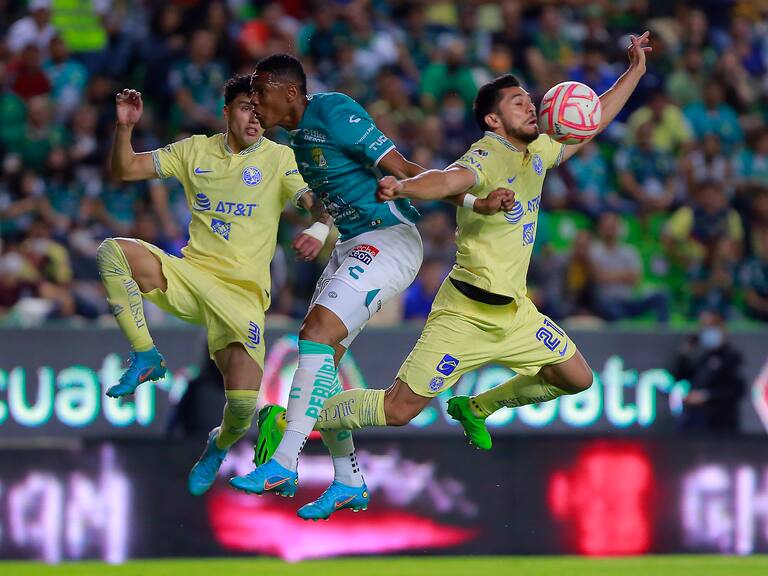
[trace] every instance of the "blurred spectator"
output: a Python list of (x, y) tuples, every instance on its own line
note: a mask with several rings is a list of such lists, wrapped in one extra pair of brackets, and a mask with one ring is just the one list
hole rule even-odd
[(680, 169), (684, 176), (688, 190), (695, 190), (702, 182), (709, 181), (717, 182), (721, 186), (728, 196), (732, 195), (733, 170), (730, 158), (722, 153), (720, 138), (714, 134), (707, 134), (703, 140), (700, 148), (695, 148), (682, 159)]
[(438, 260), (447, 265), (452, 265), (455, 259), (456, 249), (455, 240), (455, 229), (445, 209), (440, 205), (433, 209), (424, 211), (420, 224), (420, 229), (422, 236), (424, 255), (425, 259)]
[(434, 299), (449, 270), (444, 261), (440, 259), (426, 258), (423, 263), (414, 282), (406, 291), (404, 295), (404, 305), (403, 316), (405, 320), (425, 319), (429, 314)]
[(143, 95), (148, 101), (154, 101), (162, 112), (166, 112), (170, 109), (173, 99), (173, 91), (168, 80), (171, 69), (174, 63), (183, 57), (186, 40), (181, 30), (183, 13), (180, 7), (171, 3), (166, 3), (158, 10), (152, 20), (149, 37), (142, 43), (139, 50), (146, 67)]
[(649, 122), (638, 126), (635, 135), (635, 144), (616, 153), (615, 162), (620, 188), (627, 198), (635, 203), (638, 211), (642, 213), (663, 211), (668, 209), (674, 200), (676, 183), (674, 158), (653, 146), (653, 125)]
[(51, 0), (31, 0), (27, 3), (29, 14), (15, 22), (8, 31), (7, 38), (8, 49), (13, 53), (21, 52), (26, 47), (31, 44), (37, 47), (40, 54), (47, 55), (50, 43), (55, 33), (55, 29), (51, 22)]
[(747, 250), (749, 254), (764, 256), (765, 239), (768, 235), (768, 188), (760, 188), (755, 191), (751, 201), (749, 216), (748, 237)]
[(452, 92), (458, 94), (464, 102), (468, 110), (471, 108), (476, 93), (477, 87), (470, 68), (465, 60), (466, 43), (458, 37), (449, 42), (442, 52), (441, 60), (432, 62), (424, 71), (421, 82), (422, 106), (429, 111), (433, 110), (446, 94)]
[(50, 45), (50, 59), (44, 63), (43, 69), (51, 85), (51, 95), (56, 111), (56, 121), (63, 122), (81, 102), (88, 80), (87, 71), (83, 65), (71, 58), (67, 46), (59, 36), (53, 36)]
[(8, 64), (7, 71), (12, 90), (20, 97), (25, 100), (38, 96), (48, 94), (51, 90), (51, 83), (42, 68), (39, 48), (31, 43), (22, 49), (19, 55)]
[(44, 167), (46, 159), (52, 148), (63, 145), (65, 141), (65, 132), (63, 128), (54, 124), (53, 119), (52, 107), (49, 99), (45, 96), (35, 96), (27, 101), (27, 124), (26, 129), (20, 140), (16, 144), (16, 149), (20, 155), (25, 167), (40, 172)]
[(564, 166), (573, 179), (579, 198), (578, 204), (581, 209), (592, 217), (596, 217), (605, 210), (613, 210), (623, 212), (627, 207), (627, 203), (618, 197), (613, 184), (609, 164), (594, 141), (590, 141), (583, 147), (581, 151), (567, 162)]
[(215, 38), (209, 30), (200, 29), (194, 33), (189, 45), (188, 59), (181, 61), (173, 66), (169, 81), (174, 93), (181, 124), (186, 129), (192, 132), (203, 132), (219, 130), (223, 125), (219, 110), (223, 104), (221, 90), (228, 73), (222, 63), (215, 60)]
[(706, 311), (699, 316), (699, 334), (685, 338), (676, 357), (672, 371), (675, 378), (679, 380), (688, 380), (691, 389), (683, 401), (684, 406), (682, 425), (687, 430), (738, 432), (740, 419), (739, 415), (740, 401), (744, 393), (745, 385), (742, 373), (743, 357), (728, 341), (724, 318), (716, 312)]
[(87, 1), (68, 2), (53, 5), (53, 24), (71, 52), (75, 54), (77, 59), (87, 68), (90, 75), (95, 75), (105, 73), (118, 63), (110, 60), (108, 50), (108, 36), (106, 28), (107, 18), (112, 7), (113, 0), (91, 0)]
[(704, 87), (708, 81), (708, 76), (704, 68), (704, 59), (699, 49), (689, 48), (684, 54), (676, 69), (667, 79), (665, 88), (672, 101), (679, 107), (684, 108), (690, 104), (701, 102)]
[(609, 321), (614, 321), (624, 318), (642, 315), (648, 312), (654, 312), (659, 322), (667, 322), (669, 314), (669, 307), (666, 295), (660, 292), (654, 292), (644, 295), (637, 294), (642, 278), (642, 262), (636, 248), (620, 240), (619, 236), (621, 222), (618, 214), (607, 212), (600, 217), (598, 224), (598, 239), (591, 244), (589, 258), (595, 281), (595, 310), (600, 316)]
[(746, 290), (746, 308), (748, 315), (757, 320), (768, 321), (768, 234), (762, 234), (759, 238), (759, 248), (747, 264), (745, 278)]
[(731, 311), (731, 304), (734, 295), (738, 271), (738, 258), (739, 252), (735, 241), (726, 237), (720, 237), (712, 248), (708, 250), (703, 260), (694, 262), (688, 272), (688, 279), (692, 296), (690, 307), (689, 318), (696, 319), (703, 310), (713, 310), (725, 318), (729, 318)]
[(734, 180), (738, 187), (743, 188), (751, 186), (768, 186), (768, 130), (762, 129), (753, 140), (752, 146), (742, 148), (740, 152), (736, 155), (734, 163)]
[(584, 83), (592, 88), (599, 95), (609, 90), (619, 76), (612, 66), (606, 61), (607, 45), (595, 40), (590, 40), (583, 43), (582, 47), (581, 64), (569, 70), (569, 76), (570, 80)]
[(632, 143), (638, 128), (643, 124), (650, 123), (652, 127), (652, 144), (657, 150), (667, 153), (678, 153), (692, 138), (691, 128), (680, 108), (670, 102), (664, 92), (656, 91), (650, 97), (647, 105), (641, 107), (631, 114), (627, 123), (629, 142)]
[(706, 134), (713, 133), (719, 136), (727, 153), (731, 153), (743, 140), (743, 134), (736, 111), (729, 105), (724, 102), (724, 91), (721, 84), (713, 81), (706, 84), (704, 91), (703, 102), (689, 104), (684, 111), (686, 116), (690, 123), (697, 138), (703, 138)]

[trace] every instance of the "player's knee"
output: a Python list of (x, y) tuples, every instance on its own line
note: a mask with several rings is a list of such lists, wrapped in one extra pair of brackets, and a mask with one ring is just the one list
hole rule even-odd
[(416, 414), (411, 414), (406, 410), (399, 409), (397, 410), (385, 411), (386, 422), (388, 426), (404, 426), (410, 422)]
[(96, 260), (97, 266), (102, 273), (106, 271), (112, 272), (116, 270), (120, 273), (128, 273), (129, 271), (125, 269), (125, 257), (121, 248), (116, 239), (112, 238), (105, 238), (98, 247), (96, 253)]
[(593, 374), (591, 368), (587, 365), (585, 365), (571, 382), (573, 390), (573, 393), (579, 393), (589, 389), (593, 382)]
[(334, 346), (340, 342), (346, 335), (346, 329), (338, 318), (334, 316), (331, 320), (327, 317), (319, 314), (310, 313), (303, 323), (299, 335), (299, 339)]

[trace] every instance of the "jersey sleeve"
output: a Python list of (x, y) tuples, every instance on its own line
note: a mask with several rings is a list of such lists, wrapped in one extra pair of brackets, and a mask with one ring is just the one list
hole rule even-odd
[(187, 164), (190, 154), (189, 154), (194, 144), (194, 137), (190, 137), (152, 151), (152, 156), (156, 172), (160, 178), (164, 178), (175, 177), (180, 180), (187, 174)]
[(395, 148), (395, 144), (377, 128), (370, 116), (360, 105), (350, 98), (343, 98), (335, 101), (325, 114), (326, 126), (334, 141), (340, 148), (362, 162), (367, 164), (378, 165), (379, 161), (390, 151)]
[(303, 194), (310, 189), (299, 172), (293, 151), (285, 146), (281, 158), (280, 175), (282, 183), (282, 190), (283, 204), (289, 201), (296, 207), (300, 206), (299, 200)]
[(489, 149), (478, 146), (474, 146), (461, 157), (449, 166), (458, 166), (467, 169), (473, 173), (475, 177), (475, 185), (474, 189), (478, 189), (484, 187), (490, 182), (491, 156), (494, 153)]
[(565, 149), (565, 145), (561, 144), (550, 137), (546, 135), (542, 141), (543, 144), (541, 153), (542, 159), (545, 169), (549, 169), (558, 166), (562, 160)]

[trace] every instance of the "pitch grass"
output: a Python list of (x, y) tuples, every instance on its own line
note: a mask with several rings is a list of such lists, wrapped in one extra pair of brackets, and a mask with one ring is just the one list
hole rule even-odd
[(199, 559), (136, 561), (114, 566), (98, 562), (69, 562), (53, 566), (32, 562), (0, 562), (0, 574), (5, 576), (261, 576), (519, 576), (768, 576), (768, 556), (739, 557), (707, 556), (649, 556), (629, 558), (591, 559), (571, 557), (433, 557), (356, 558), (352, 559), (307, 561), (293, 564), (271, 559)]

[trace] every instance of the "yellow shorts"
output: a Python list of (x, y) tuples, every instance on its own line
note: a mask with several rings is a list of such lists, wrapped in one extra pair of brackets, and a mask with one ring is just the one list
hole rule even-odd
[(184, 259), (169, 255), (155, 246), (139, 240), (141, 244), (153, 253), (161, 263), (163, 273), (167, 281), (167, 288), (165, 292), (158, 289), (142, 294), (145, 298), (167, 312), (185, 321), (206, 327), (209, 353), (211, 357), (231, 343), (241, 343), (249, 354), (263, 370), (265, 351), (263, 334), (265, 315), (264, 305), (257, 295), (237, 285), (220, 280), (204, 269)]
[(535, 375), (545, 366), (564, 362), (573, 356), (577, 349), (562, 329), (546, 316), (540, 313), (530, 299), (506, 305), (489, 305), (472, 300), (460, 293), (447, 278), (438, 292), (420, 338), (398, 372), (398, 378), (407, 383), (416, 394), (432, 398), (455, 384), (462, 375), (490, 363), (502, 365), (524, 375)]

